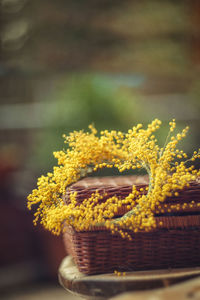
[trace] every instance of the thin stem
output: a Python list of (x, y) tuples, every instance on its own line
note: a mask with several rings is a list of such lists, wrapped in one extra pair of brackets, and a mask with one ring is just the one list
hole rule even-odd
[(169, 138), (171, 134), (171, 132), (169, 129), (168, 134), (165, 141), (164, 145), (161, 151), (160, 152), (160, 159), (162, 157), (164, 150), (167, 144)]

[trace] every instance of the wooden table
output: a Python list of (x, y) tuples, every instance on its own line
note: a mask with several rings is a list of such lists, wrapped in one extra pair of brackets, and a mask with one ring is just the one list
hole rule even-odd
[(60, 266), (58, 275), (60, 284), (67, 290), (74, 294), (87, 299), (91, 299), (100, 300), (107, 299), (119, 294), (132, 291), (132, 292), (145, 291), (169, 286), (195, 277), (200, 276), (200, 267), (188, 269), (171, 269), (165, 270), (143, 271), (129, 272), (124, 276), (118, 276), (113, 273), (111, 274), (90, 275), (90, 276), (85, 275), (79, 272), (71, 257), (67, 256), (68, 257), (64, 258)]

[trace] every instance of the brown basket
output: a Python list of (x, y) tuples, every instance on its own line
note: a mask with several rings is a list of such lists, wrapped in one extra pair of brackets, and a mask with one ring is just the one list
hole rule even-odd
[[(156, 220), (157, 226), (155, 230), (148, 232), (129, 233), (132, 237), (132, 241), (123, 238), (118, 234), (111, 234), (111, 232), (103, 227), (98, 229), (93, 228), (89, 231), (76, 232), (73, 228), (67, 227), (64, 233), (64, 242), (67, 252), (72, 256), (80, 271), (85, 274), (93, 274), (113, 272), (114, 270), (123, 271), (145, 270), (154, 269), (200, 266), (200, 209), (199, 205), (200, 199), (200, 187), (199, 182), (192, 182), (189, 187), (185, 188), (178, 197), (166, 199), (165, 203), (162, 208), (162, 214), (156, 214)], [(89, 178), (81, 181), (72, 186), (69, 192), (77, 191), (77, 198), (79, 202), (88, 197), (97, 189), (101, 193), (107, 193), (106, 197), (116, 195), (125, 197), (131, 192), (133, 183), (139, 188), (144, 187), (149, 183), (147, 177), (126, 176), (122, 177)], [(180, 203), (180, 211), (172, 214), (173, 210), (173, 204)], [(126, 206), (117, 214), (119, 215), (127, 211)], [(187, 202), (188, 206), (183, 210), (181, 204)], [(191, 202), (193, 202), (193, 206), (189, 207)], [(68, 201), (68, 193), (65, 200)], [(167, 212), (170, 208), (170, 213)]]

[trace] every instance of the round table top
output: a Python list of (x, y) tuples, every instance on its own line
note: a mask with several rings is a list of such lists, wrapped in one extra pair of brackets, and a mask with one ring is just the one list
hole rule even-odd
[(165, 287), (200, 275), (200, 267), (193, 268), (175, 269), (158, 270), (144, 271), (126, 272), (126, 274), (122, 276), (118, 276), (114, 273), (94, 275), (85, 275), (80, 273), (71, 256), (66, 256), (63, 260), (60, 266), (58, 275), (60, 284), (67, 290), (75, 294), (88, 299), (106, 299), (125, 292), (132, 291), (150, 290), (151, 289)]

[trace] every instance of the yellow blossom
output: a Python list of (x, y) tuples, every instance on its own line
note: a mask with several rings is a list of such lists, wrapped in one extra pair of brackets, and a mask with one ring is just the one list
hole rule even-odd
[[(30, 210), (34, 204), (37, 206), (34, 223), (35, 224), (40, 220), (42, 225), (53, 233), (58, 235), (65, 227), (65, 225), (70, 225), (78, 231), (88, 230), (92, 227), (104, 226), (113, 233), (119, 232), (122, 237), (132, 239), (128, 231), (138, 232), (140, 230), (148, 231), (156, 227), (156, 223), (154, 214), (163, 211), (162, 203), (165, 201), (166, 197), (175, 196), (179, 196), (179, 191), (189, 185), (190, 181), (194, 180), (200, 175), (200, 171), (195, 170), (193, 166), (187, 167), (186, 162), (193, 161), (200, 158), (200, 150), (194, 152), (191, 159), (187, 158), (187, 154), (177, 148), (178, 142), (186, 136), (189, 127), (187, 127), (175, 135), (171, 136), (176, 127), (175, 119), (169, 123), (170, 129), (164, 146), (160, 148), (153, 133), (161, 127), (161, 120), (155, 119), (145, 130), (141, 123), (129, 129), (127, 133), (113, 130), (111, 131), (103, 130), (98, 137), (97, 130), (90, 124), (90, 132), (78, 131), (71, 132), (68, 136), (64, 135), (65, 143), (69, 146), (66, 151), (57, 151), (53, 153), (58, 162), (58, 166), (54, 167), (52, 172), (38, 179), (37, 186), (28, 197), (28, 201), (27, 205)], [(64, 200), (67, 190), (71, 185), (92, 172), (105, 167), (110, 168), (116, 167), (121, 172), (128, 170), (145, 169), (149, 176), (149, 187), (137, 190), (134, 185), (132, 191), (125, 199), (116, 195), (105, 198), (105, 195), (100, 195), (97, 189), (89, 198), (78, 202), (76, 193), (71, 193), (68, 200)], [(176, 204), (168, 208), (169, 213), (172, 209), (179, 210), (188, 206), (186, 202), (184, 205)], [(122, 206), (125, 206), (128, 211), (123, 216), (116, 218), (115, 216)], [(186, 161), (179, 161), (186, 158)], [(195, 205), (192, 202), (190, 206)]]

